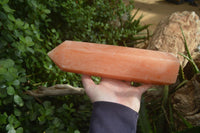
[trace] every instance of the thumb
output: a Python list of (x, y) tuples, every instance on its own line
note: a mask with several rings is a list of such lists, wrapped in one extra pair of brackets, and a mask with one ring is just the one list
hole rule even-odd
[(96, 85), (93, 80), (92, 80), (90, 76), (86, 75), (82, 75), (82, 83), (84, 87), (86, 90), (92, 88)]
[(94, 101), (95, 97), (95, 95), (94, 97), (95, 93), (95, 90), (94, 89), (96, 85), (93, 80), (92, 80), (90, 76), (86, 75), (82, 75), (82, 82), (85, 89), (86, 94), (90, 97), (91, 101), (94, 102), (95, 100)]

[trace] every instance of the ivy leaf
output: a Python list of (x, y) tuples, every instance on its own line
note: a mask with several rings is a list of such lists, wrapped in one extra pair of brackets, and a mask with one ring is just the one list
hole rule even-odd
[(29, 28), (29, 24), (27, 23), (25, 23), (24, 28), (24, 29), (28, 29)]
[(56, 33), (56, 30), (55, 29), (51, 29), (51, 32)]
[(4, 6), (3, 4), (3, 10), (4, 8), (5, 12), (10, 13), (14, 12), (14, 10), (10, 8), (6, 3)]
[(4, 74), (5, 81), (6, 80), (9, 82), (13, 81), (15, 77), (13, 77), (12, 73), (8, 72)]
[(20, 19), (16, 19), (15, 22), (17, 27), (22, 27), (24, 24), (24, 22)]
[(26, 35), (25, 39), (27, 46), (33, 46), (34, 44), (31, 37), (27, 36)]
[(27, 50), (33, 54), (34, 54), (34, 50), (32, 48), (28, 47), (27, 46)]
[(14, 95), (15, 94), (15, 90), (12, 86), (8, 86), (10, 87), (7, 87), (7, 94), (10, 95)]
[(16, 68), (12, 67), (8, 69), (8, 75), (7, 73), (8, 81), (11, 81), (15, 80), (18, 76), (18, 70)]
[(8, 120), (9, 124), (10, 124), (15, 128), (19, 127), (21, 125), (20, 120), (19, 122), (15, 115), (11, 114), (8, 118)]
[(0, 64), (0, 75), (4, 75), (7, 71), (7, 69), (2, 67), (1, 66)]
[(15, 19), (13, 15), (12, 14), (8, 14), (8, 19), (12, 20), (10, 21), (15, 21)]
[(8, 0), (1, 0), (0, 3), (1, 4), (3, 5), (8, 3), (10, 1)]
[(0, 125), (5, 124), (6, 124), (7, 120), (7, 116), (8, 117), (6, 113), (2, 114), (0, 114), (0, 118), (1, 122), (0, 120)]
[(24, 104), (24, 103), (22, 99), (19, 95), (14, 95), (14, 102), (20, 106), (21, 108)]
[(0, 66), (2, 66), (6, 68), (8, 68), (14, 66), (14, 61), (10, 59), (5, 59), (7, 60), (0, 60)]
[(6, 129), (8, 132), (9, 133), (16, 133), (16, 132), (13, 125), (12, 124), (8, 124), (6, 127)]
[(5, 98), (7, 96), (6, 89), (4, 88), (0, 88), (0, 96), (1, 98)]
[(74, 133), (80, 133), (80, 131), (79, 130), (75, 130)]
[(14, 26), (13, 23), (9, 23), (7, 26), (9, 30), (12, 30), (10, 31), (14, 30)]
[(17, 47), (20, 52), (25, 52), (26, 50), (25, 46), (23, 44), (19, 44), (21, 45), (17, 45), (19, 46)]
[(14, 112), (15, 116), (21, 116), (21, 111), (19, 109), (15, 108), (14, 107)]
[(32, 112), (29, 117), (31, 121), (32, 121), (36, 120), (37, 116), (37, 112)]
[(54, 117), (53, 124), (56, 126), (54, 127), (59, 127), (61, 124), (60, 119), (56, 117), (55, 119)]
[(44, 9), (43, 11), (47, 14), (51, 13), (52, 12), (48, 9)]
[(17, 128), (16, 133), (23, 133), (23, 129), (24, 128), (21, 127)]
[(19, 80), (15, 80), (15, 82), (14, 80), (12, 84), (15, 86), (18, 86), (20, 84)]
[(8, 118), (8, 120), (10, 124), (14, 124), (14, 123), (16, 119), (14, 115), (12, 113)]

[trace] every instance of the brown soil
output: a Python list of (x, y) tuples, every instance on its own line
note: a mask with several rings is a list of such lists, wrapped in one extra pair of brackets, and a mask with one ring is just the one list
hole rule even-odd
[(140, 9), (137, 15), (138, 18), (141, 15), (143, 15), (142, 23), (147, 24), (151, 24), (153, 25), (149, 27), (151, 33), (154, 31), (157, 25), (160, 21), (162, 19), (167, 16), (168, 16), (173, 13), (178, 11), (182, 12), (183, 11), (195, 11), (200, 17), (200, 1), (198, 0), (196, 0), (197, 5), (198, 4), (197, 8), (196, 6), (190, 6), (188, 2), (182, 3), (184, 4), (177, 5), (173, 3), (168, 2), (164, 0), (134, 0), (134, 4), (135, 8), (132, 13), (134, 14), (138, 8)]

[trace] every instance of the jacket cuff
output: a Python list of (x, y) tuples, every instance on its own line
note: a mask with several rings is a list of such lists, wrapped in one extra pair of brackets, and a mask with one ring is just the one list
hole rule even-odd
[(93, 109), (91, 121), (90, 126), (90, 133), (135, 133), (136, 131), (137, 121), (138, 117), (138, 113), (126, 106), (120, 104), (109, 102), (99, 101), (93, 103)]

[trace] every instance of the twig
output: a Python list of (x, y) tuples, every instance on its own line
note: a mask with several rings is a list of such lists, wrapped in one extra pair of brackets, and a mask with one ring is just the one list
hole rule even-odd
[(56, 84), (56, 85), (49, 87), (39, 87), (38, 89), (34, 90), (28, 90), (27, 93), (28, 94), (35, 97), (53, 96), (62, 96), (72, 94), (84, 94), (85, 90), (82, 88), (74, 87), (70, 85), (66, 84)]

